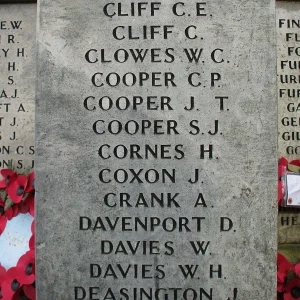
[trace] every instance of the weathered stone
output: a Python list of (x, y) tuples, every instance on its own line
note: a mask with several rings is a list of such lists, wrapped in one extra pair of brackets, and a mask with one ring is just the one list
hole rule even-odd
[(290, 263), (294, 264), (299, 263), (300, 259), (300, 244), (280, 244), (278, 247), (278, 252), (279, 252), (285, 256), (289, 261)]
[(11, 165), (20, 173), (33, 166), (34, 160), (34, 120), (35, 98), (35, 83), (36, 79), (35, 75), (36, 63), (36, 4), (8, 5), (0, 5), (0, 62), (1, 66), (0, 83), (0, 169), (5, 168)]
[(299, 117), (300, 107), (300, 77), (299, 73), (300, 67), (300, 35), (299, 31), (300, 25), (300, 20), (299, 16), (300, 10), (300, 2), (280, 2), (278, 1), (276, 5), (277, 13), (277, 58), (278, 62), (277, 64), (278, 102), (278, 110), (279, 136), (278, 140), (279, 150), (279, 156), (284, 156), (289, 160), (300, 158), (300, 121)]
[[(236, 0), (178, 4), (175, 12), (173, 1), (147, 3), (124, 1), (108, 5), (105, 12), (103, 1), (51, 1), (41, 0), (39, 8), (37, 110), (37, 153), (36, 157), (37, 189), (37, 291), (39, 300), (52, 299), (173, 299), (249, 299), (253, 300), (274, 299), (276, 292), (276, 222), (277, 216), (276, 193), (276, 74), (274, 2), (269, 0), (250, 1)], [(194, 50), (199, 63), (192, 62), (190, 49)], [(144, 63), (139, 62), (138, 51), (144, 51)], [(189, 265), (195, 274), (184, 276)], [(153, 295), (139, 297), (143, 291)], [(189, 110), (193, 99), (195, 109)]]
[(281, 244), (300, 243), (300, 214), (296, 212), (294, 213), (280, 213), (278, 216), (278, 243)]

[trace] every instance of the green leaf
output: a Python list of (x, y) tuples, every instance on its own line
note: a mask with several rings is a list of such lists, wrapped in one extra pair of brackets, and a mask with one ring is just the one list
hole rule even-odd
[(26, 201), (25, 200), (28, 196), (30, 193), (27, 193), (23, 195), (22, 201)]
[(26, 168), (25, 172), (23, 174), (27, 176), (31, 173), (32, 169), (29, 167), (27, 168)]
[(8, 197), (5, 203), (4, 211), (5, 211), (10, 207), (14, 205), (14, 202), (9, 198)]
[(12, 158), (10, 161), (9, 159), (8, 165), (8, 169), (14, 170), (13, 169), (13, 163)]
[(1, 197), (3, 201), (5, 201), (7, 197), (7, 192), (4, 190), (0, 190), (0, 197)]

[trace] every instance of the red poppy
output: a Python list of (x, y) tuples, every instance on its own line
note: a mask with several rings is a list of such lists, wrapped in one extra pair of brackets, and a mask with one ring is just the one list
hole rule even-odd
[(24, 214), (28, 213), (29, 211), (29, 206), (28, 206), (26, 202), (25, 204), (25, 199), (24, 201), (22, 201), (18, 204), (19, 212), (19, 213)]
[(279, 161), (278, 168), (278, 204), (280, 205), (282, 199), (283, 199), (285, 191), (285, 187), (284, 176), (285, 176), (287, 172), (287, 168), (288, 162), (283, 156)]
[(2, 169), (0, 172), (3, 177), (3, 178), (0, 182), (0, 188), (6, 188), (16, 179), (17, 175), (16, 173), (9, 169)]
[(6, 273), (6, 271), (4, 267), (0, 264), (0, 299), (2, 299), (2, 289), (1, 285), (2, 287), (2, 281), (3, 283)]
[(12, 300), (14, 295), (18, 292), (21, 287), (21, 285), (16, 279), (16, 267), (12, 267), (14, 268), (10, 268), (7, 272), (4, 281), (2, 282), (1, 293), (2, 291), (2, 296), (1, 300)]
[(35, 248), (35, 237), (36, 236), (32, 235), (29, 241), (29, 248), (30, 250), (34, 250)]
[(20, 203), (24, 195), (27, 185), (28, 181), (27, 176), (23, 175), (18, 175), (16, 179), (8, 186), (7, 191), (8, 194), (10, 198), (14, 203)]
[(288, 161), (285, 157), (281, 157), (279, 161), (279, 165), (286, 166), (287, 166), (289, 162)]
[(4, 213), (5, 201), (4, 203), (0, 197), (0, 236), (4, 230), (6, 226), (6, 222), (7, 222), (5, 215), (4, 217)]
[(283, 295), (283, 293), (277, 293), (277, 300), (284, 300)]
[(30, 300), (30, 298), (28, 298), (25, 294), (24, 290), (24, 286), (21, 286), (23, 287), (19, 289), (14, 295), (12, 299), (13, 300)]
[(287, 167), (282, 165), (279, 165), (278, 168), (278, 179), (281, 180), (282, 180), (282, 176), (284, 176), (287, 172)]
[(6, 216), (2, 215), (1, 217), (0, 215), (0, 236), (4, 231), (6, 227), (7, 221), (7, 220)]
[(30, 204), (29, 208), (29, 212), (32, 217), (36, 216), (35, 215), (35, 209), (34, 202), (33, 200)]
[(1, 283), (4, 278), (4, 277), (6, 273), (6, 269), (0, 264), (0, 285), (1, 287)]
[(284, 300), (300, 300), (300, 280), (298, 279), (293, 279), (289, 281), (286, 287), (286, 289), (284, 295)]
[(2, 199), (0, 199), (0, 235), (4, 232), (7, 222), (8, 221), (12, 219), (12, 218), (18, 214), (18, 208), (12, 209), (14, 208), (10, 207), (5, 211), (4, 212), (5, 202), (2, 201)]
[(3, 215), (4, 213), (5, 203), (0, 196), (0, 215)]
[(6, 271), (6, 270), (0, 263), (0, 277), (1, 279), (1, 275), (5, 273)]
[(34, 186), (35, 180), (35, 174), (36, 173), (32, 172), (28, 175), (28, 182), (25, 192), (27, 193), (32, 191), (36, 188)]
[(282, 204), (281, 203), (282, 198), (283, 199), (285, 189), (285, 185), (284, 182), (279, 180), (278, 183), (278, 205)]
[(14, 212), (13, 208), (12, 207), (8, 207), (4, 214), (6, 216), (7, 220), (11, 220), (13, 218)]
[[(5, 215), (9, 221), (10, 220), (11, 220), (13, 216), (14, 213), (12, 208), (10, 206), (5, 212), (4, 208), (5, 210), (5, 203), (0, 197), (0, 215)], [(10, 208), (12, 209), (9, 209)]]
[(300, 277), (300, 263), (296, 264), (294, 267), (294, 271), (297, 276)]
[(22, 255), (18, 261), (16, 268), (16, 280), (22, 284), (32, 284), (35, 280), (35, 267), (34, 250), (29, 250), (23, 256)]
[(35, 232), (35, 222), (33, 219), (31, 226), (31, 233), (34, 234)]
[(2, 281), (3, 281), (0, 276), (0, 299), (2, 299)]
[(294, 160), (293, 160), (289, 162), (289, 164), (294, 165), (300, 167), (300, 160), (298, 159)]
[(31, 232), (34, 236), (35, 232), (35, 222), (33, 219), (31, 226)]
[(36, 294), (35, 283), (34, 283), (30, 285), (25, 285), (23, 286), (23, 290), (25, 294), (28, 298), (32, 300), (36, 300)]
[(29, 210), (29, 212), (33, 218), (34, 216), (34, 193), (30, 193), (25, 199), (23, 204), (27, 206), (28, 206)]
[[(17, 266), (6, 271), (4, 267), (0, 265), (0, 300), (36, 300), (35, 285), (35, 274), (34, 241), (34, 222), (32, 222), (31, 227), (32, 236), (29, 241), (29, 246), (30, 250), (20, 257)], [(4, 211), (6, 205), (5, 200), (0, 198), (0, 236), (4, 231), (8, 221), (15, 217), (20, 213), (25, 213), (29, 212), (34, 218), (34, 171), (27, 176), (23, 175), (19, 175), (11, 170), (6, 169), (0, 171), (3, 178), (0, 182), (0, 189), (5, 189), (9, 198), (15, 203)]]
[(34, 250), (35, 248), (35, 234), (34, 236), (35, 230), (35, 222), (33, 221), (31, 225), (31, 231), (32, 235), (29, 241), (29, 248), (30, 250)]
[(18, 215), (19, 211), (19, 206), (17, 205), (13, 205), (12, 207), (13, 213), (12, 217), (16, 217)]
[(290, 263), (282, 254), (278, 253), (277, 258), (277, 291), (279, 292), (283, 292), (285, 288), (285, 282), (288, 275), (293, 266)]

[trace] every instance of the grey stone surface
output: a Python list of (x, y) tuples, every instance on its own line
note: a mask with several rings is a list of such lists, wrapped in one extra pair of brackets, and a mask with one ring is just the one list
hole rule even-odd
[(36, 39), (36, 4), (20, 4), (18, 5), (0, 4), (0, 63), (1, 67), (0, 80), (0, 169), (5, 168), (12, 163), (13, 167), (20, 172), (28, 168), (32, 168), (34, 163), (34, 117), (35, 103)]
[(299, 87), (300, 81), (300, 77), (299, 73), (300, 67), (299, 59), (300, 53), (300, 36), (299, 32), (300, 24), (299, 14), (300, 10), (300, 2), (278, 2), (276, 11), (277, 15), (277, 49), (278, 61), (277, 65), (278, 101), (278, 132), (278, 145), (279, 157), (284, 156), (288, 158), (288, 160), (297, 159), (300, 157), (300, 122), (299, 118), (300, 104), (300, 91)]
[[(277, 223), (276, 176), (276, 55), (274, 2), (269, 0), (249, 1), (240, 0), (212, 1), (200, 5), (203, 16), (196, 16), (196, 2), (185, 2), (185, 6), (178, 6), (178, 13), (186, 12), (185, 16), (175, 16), (172, 12), (173, 1), (163, 1), (152, 17), (150, 1), (140, 15), (105, 17), (103, 8), (107, 1), (71, 1), (63, 0), (49, 1), (41, 0), (39, 7), (37, 104), (36, 110), (37, 124), (36, 184), (37, 196), (36, 236), (37, 246), (37, 299), (76, 299), (75, 291), (77, 286), (77, 299), (131, 299), (180, 299), (249, 300), (274, 299), (276, 294), (276, 229)], [(134, 86), (127, 86), (122, 83), (114, 87), (101, 84), (100, 74), (95, 75), (95, 85), (91, 82), (95, 73), (116, 73), (122, 76), (129, 72), (144, 78), (154, 76), (163, 80), (146, 80), (139, 87), (139, 78)], [(152, 39), (143, 39), (142, 29), (150, 26), (167, 26), (164, 37), (163, 27), (151, 27), (160, 32)], [(203, 49), (198, 63), (188, 61), (185, 49)], [(132, 53), (136, 49), (159, 49), (147, 52), (143, 63), (135, 62)], [(114, 120), (121, 122), (123, 131), (118, 134), (109, 134), (108, 123)], [(100, 97), (111, 97), (114, 106), (109, 110), (101, 109), (98, 104)], [(165, 197), (164, 208), (156, 204), (151, 208), (150, 193)], [(131, 107), (121, 110), (116, 108), (117, 99), (122, 96), (129, 98)], [(158, 158), (145, 155), (145, 145), (158, 146)], [(125, 145), (124, 159), (114, 157), (114, 146)], [(146, 105), (146, 96), (157, 96), (158, 110), (150, 110), (155, 104)], [(182, 269), (193, 264), (194, 278), (184, 278)], [(164, 183), (161, 174), (163, 169), (175, 174), (175, 183), (167, 177)], [(125, 124), (131, 120), (128, 131), (134, 132), (134, 121), (140, 125), (137, 134), (127, 134)], [(123, 183), (115, 182), (114, 173), (122, 181), (121, 170), (125, 170), (129, 177)], [(171, 98), (170, 105), (161, 109), (160, 100), (162, 96)], [(120, 206), (121, 192), (124, 200), (129, 194), (131, 207)], [(91, 219), (92, 229), (80, 230), (80, 217), (85, 217), (82, 229), (87, 228), (87, 218)], [(129, 1), (121, 1), (121, 14), (129, 12)], [(166, 200), (168, 193), (174, 197), (180, 207), (176, 207), (174, 201), (169, 208)], [(133, 108), (133, 96), (143, 97), (143, 104)], [(173, 75), (176, 86), (166, 85), (164, 77)], [(201, 144), (206, 149), (212, 147), (211, 159), (207, 152), (201, 160)], [(193, 84), (201, 80), (201, 85), (194, 87), (188, 83), (188, 76), (194, 72)], [(189, 106), (191, 96), (195, 98), (195, 108), (189, 112), (183, 108)], [(138, 224), (136, 229), (133, 222), (148, 220), (147, 231)], [(199, 181), (194, 184), (189, 182), (196, 170), (199, 170)], [(184, 31), (189, 25), (191, 37), (196, 33), (197, 39), (187, 39)], [(196, 254), (192, 244), (199, 250), (198, 243), (208, 248)], [(132, 26), (132, 37), (140, 38), (128, 40), (128, 26)], [(158, 220), (162, 223), (152, 230), (149, 224)], [(109, 7), (109, 13), (117, 11), (117, 2)], [(105, 169), (104, 178), (108, 183), (101, 182), (99, 175)], [(222, 108), (218, 97), (227, 97)], [(109, 244), (113, 245), (112, 254), (106, 254)], [(115, 62), (114, 55), (120, 49), (117, 58), (125, 63)], [(166, 129), (177, 122), (176, 131)], [(113, 31), (118, 25), (117, 36), (118, 40), (113, 37)], [(143, 290), (153, 295), (139, 297)], [(101, 146), (104, 150), (102, 159), (98, 152)], [(189, 122), (200, 127), (200, 132), (191, 126)], [(154, 168), (160, 174), (155, 184), (155, 173)], [(139, 198), (143, 194), (149, 207)], [(132, 174), (132, 170), (139, 174), (137, 179)], [(221, 220), (225, 220), (223, 229), (229, 231), (222, 231)], [(211, 78), (220, 79), (212, 85)], [(84, 106), (84, 101), (88, 96), (87, 105), (88, 110)], [(106, 206), (105, 196), (109, 194), (109, 200)], [(153, 134), (155, 121), (157, 134)], [(214, 135), (216, 123), (219, 131)], [(233, 226), (228, 228), (229, 218)], [(144, 120), (144, 133), (141, 128)]]

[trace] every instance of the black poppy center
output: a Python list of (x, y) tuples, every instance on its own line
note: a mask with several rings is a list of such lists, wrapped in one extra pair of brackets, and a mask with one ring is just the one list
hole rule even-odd
[(20, 292), (20, 299), (23, 300), (30, 300), (25, 294), (23, 290)]
[(4, 207), (2, 206), (0, 206), (0, 214), (1, 216), (4, 212)]
[(291, 294), (294, 299), (296, 299), (300, 298), (300, 287), (295, 287), (291, 290)]
[(21, 196), (24, 192), (24, 186), (19, 186), (16, 192), (17, 196)]
[(26, 267), (25, 271), (26, 275), (31, 275), (32, 273), (33, 264), (31, 263), (29, 263)]
[(5, 182), (6, 187), (7, 186), (9, 182), (9, 180), (11, 176), (9, 174), (7, 177), (6, 175)]
[(20, 286), (19, 282), (15, 279), (15, 281), (14, 279), (12, 283), (11, 284), (11, 288), (13, 291), (17, 291)]

